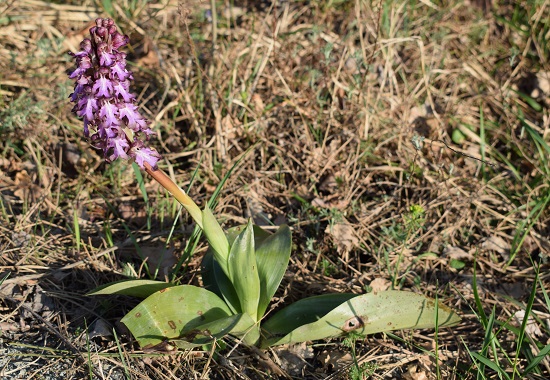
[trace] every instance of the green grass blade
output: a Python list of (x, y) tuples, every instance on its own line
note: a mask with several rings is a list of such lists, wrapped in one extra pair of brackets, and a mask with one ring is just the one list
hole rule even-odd
[[(187, 242), (182, 254), (174, 268), (171, 273), (171, 282), (175, 281), (184, 263), (188, 263), (195, 251), (200, 239), (202, 235), (202, 230), (199, 226), (195, 226), (193, 231)], [(176, 226), (176, 224), (179, 219), (183, 209), (183, 206), (179, 205), (179, 209), (175, 219), (172, 225), (166, 244), (169, 244)], [(187, 189), (188, 193), (194, 182), (196, 177), (198, 173), (198, 165), (194, 171), (191, 177), (189, 185)]]
[(538, 221), (542, 214), (546, 209), (546, 207), (550, 201), (550, 192), (548, 192), (545, 199), (541, 201), (537, 202), (531, 211), (527, 219), (529, 222), (522, 232), (521, 230), (516, 231), (512, 244), (511, 254), (509, 259), (507, 265), (508, 266), (512, 264), (517, 254), (521, 248), (527, 236), (537, 221)]
[(145, 269), (147, 276), (151, 279), (155, 277), (151, 273), (147, 262), (145, 257), (144, 257), (140, 247), (134, 234), (125, 221), (119, 214), (115, 207), (109, 202), (109, 200), (104, 197), (104, 200), (107, 206), (114, 215), (120, 220), (123, 227), (126, 232), (131, 240), (135, 248), (138, 255), (143, 262), (143, 268)]
[(487, 358), (479, 354), (474, 352), (470, 352), (470, 355), (477, 360), (477, 361), (485, 366), (490, 368), (501, 376), (507, 380), (511, 380), (509, 376), (498, 364)]
[[(519, 356), (520, 352), (524, 346), (524, 342), (525, 343), (529, 343), (524, 341), (527, 336), (526, 331), (528, 321), (533, 308), (533, 306), (537, 292), (537, 288), (539, 275), (539, 268), (535, 266), (535, 273), (536, 279), (533, 284), (529, 298), (527, 304), (525, 308), (525, 313), (519, 332), (517, 339), (517, 345), (515, 359), (513, 364), (514, 374), (517, 370)], [(528, 353), (532, 355), (528, 344), (526, 344), (526, 349), (530, 352)]]
[(472, 287), (478, 315), (484, 327), (487, 326), (488, 320), (484, 310), (482, 302), (479, 296), (479, 294), (477, 284), (477, 263), (474, 259), (473, 268)]
[(548, 358), (548, 355), (550, 355), (550, 344), (548, 344), (536, 355), (530, 363), (525, 369), (522, 374), (524, 376), (536, 370), (539, 363), (544, 359)]
[(208, 200), (208, 205), (211, 210), (215, 209), (219, 195), (229, 177), (231, 176), (234, 171), (246, 156), (256, 148), (259, 143), (256, 143), (248, 148), (235, 162), (232, 166), (227, 172), (214, 191), (209, 201)]
[(140, 168), (135, 162), (131, 164), (134, 171), (138, 185), (142, 194), (142, 195), (146, 209), (147, 221), (147, 229), (151, 230), (151, 224), (152, 208), (149, 203), (148, 195), (145, 186), (145, 182)]
[(80, 228), (78, 220), (78, 211), (76, 207), (75, 207), (73, 211), (73, 224), (75, 237), (76, 247), (76, 251), (79, 252), (80, 250), (81, 241)]
[(125, 358), (123, 354), (121, 345), (115, 328), (113, 328), (113, 334), (115, 341), (116, 346), (117, 348), (118, 356), (122, 364), (122, 365), (126, 379), (130, 380), (131, 378)]

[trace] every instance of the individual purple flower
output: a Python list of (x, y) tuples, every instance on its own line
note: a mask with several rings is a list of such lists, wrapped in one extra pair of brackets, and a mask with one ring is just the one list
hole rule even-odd
[(84, 133), (91, 141), (95, 147), (102, 150), (106, 161), (111, 162), (118, 158), (130, 159), (137, 163), (141, 168), (145, 168), (145, 162), (155, 170), (160, 156), (156, 150), (145, 145), (150, 135), (155, 134), (148, 126), (148, 122), (139, 112), (138, 106), (135, 102), (136, 96), (130, 92), (130, 82), (133, 78), (132, 73), (126, 69), (126, 54), (118, 49), (128, 44), (129, 37), (118, 32), (113, 20), (98, 18), (95, 26), (90, 29), (91, 38), (84, 39), (80, 45), (81, 51), (74, 53), (70, 53), (75, 59), (77, 67), (68, 77), (75, 80), (74, 92), (70, 96), (70, 100), (74, 103), (73, 112), (84, 120)]

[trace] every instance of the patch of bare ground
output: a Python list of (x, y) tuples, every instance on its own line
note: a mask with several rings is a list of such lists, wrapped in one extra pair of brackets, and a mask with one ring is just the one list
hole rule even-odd
[[(0, 368), (0, 378), (51, 379), (67, 378), (134, 379), (257, 379), (274, 377), (304, 379), (430, 379), (504, 378), (493, 368), (477, 363), (471, 352), (481, 352), (515, 379), (550, 341), (548, 253), (550, 182), (548, 137), (550, 96), (548, 54), (550, 7), (549, 2), (482, 4), (469, 2), (259, 1), (60, 2), (8, 0), (0, 4), (0, 280)], [(131, 40), (129, 55), (140, 105), (157, 133), (154, 143), (165, 158), (160, 165), (202, 206), (229, 169), (249, 146), (257, 144), (227, 181), (215, 212), (227, 227), (242, 224), (251, 217), (261, 225), (288, 223), (293, 231), (294, 248), (290, 267), (273, 304), (276, 309), (303, 297), (330, 292), (361, 293), (395, 287), (435, 297), (461, 313), (462, 323), (453, 329), (407, 331), (370, 336), (363, 340), (334, 340), (262, 351), (249, 349), (230, 337), (215, 350), (197, 350), (168, 355), (141, 352), (117, 321), (137, 303), (133, 298), (86, 297), (94, 287), (131, 276), (149, 277), (167, 278), (178, 260), (186, 259), (176, 277), (181, 283), (200, 284), (200, 260), (206, 248), (201, 242), (191, 257), (182, 256), (192, 231), (191, 221), (153, 181), (145, 177), (145, 199), (130, 165), (121, 162), (109, 167), (82, 136), (82, 123), (72, 115), (68, 98), (73, 86), (66, 73), (74, 66), (67, 52), (76, 50), (96, 17), (112, 17)], [(533, 324), (524, 347), (517, 347), (517, 330), (524, 318), (517, 315), (531, 302)], [(550, 361), (544, 357), (528, 378), (549, 378)], [(486, 328), (493, 310), (494, 326)]]

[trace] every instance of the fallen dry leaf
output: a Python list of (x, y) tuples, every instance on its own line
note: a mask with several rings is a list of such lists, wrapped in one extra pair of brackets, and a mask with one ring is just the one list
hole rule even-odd
[(442, 253), (442, 257), (458, 260), (472, 260), (473, 258), (472, 254), (463, 250), (461, 248), (453, 246), (448, 246), (446, 247), (445, 247)]
[(376, 294), (376, 293), (387, 290), (391, 285), (390, 281), (384, 278), (377, 278), (372, 281), (371, 280), (370, 287), (372, 288), (372, 292)]
[(505, 241), (505, 240), (498, 236), (492, 236), (484, 240), (480, 247), (485, 250), (492, 251), (499, 253), (503, 259), (508, 260), (510, 257), (510, 244)]
[(253, 108), (256, 113), (256, 114), (261, 115), (263, 112), (265, 108), (265, 105), (260, 95), (256, 93), (252, 95), (251, 102)]
[(327, 371), (337, 371), (346, 368), (353, 360), (352, 355), (348, 352), (343, 352), (335, 350), (325, 350), (319, 355), (319, 359), (323, 366)]
[(299, 344), (289, 345), (285, 345), (275, 348), (274, 351), (280, 360), (279, 364), (284, 371), (294, 376), (301, 376), (304, 370), (308, 364), (305, 359), (311, 359), (314, 355), (313, 349), (304, 342)]
[(14, 195), (18, 197), (23, 200), (34, 202), (35, 200), (39, 199), (42, 193), (42, 189), (38, 186), (33, 183), (33, 180), (26, 170), (23, 170), (15, 174), (14, 182), (17, 188), (18, 189), (14, 191)]
[(88, 334), (90, 340), (97, 338), (101, 340), (110, 340), (113, 336), (112, 328), (104, 319), (98, 319), (90, 326)]
[(118, 205), (118, 211), (121, 218), (128, 222), (131, 222), (137, 225), (140, 225), (145, 223), (147, 216), (146, 210), (142, 207), (138, 207), (130, 202), (123, 202)]
[(418, 370), (418, 369), (417, 365), (413, 365), (409, 366), (407, 371), (403, 376), (404, 379), (409, 380), (429, 380), (428, 376), (424, 370)]
[[(537, 323), (533, 316), (529, 315), (526, 326), (525, 331), (530, 337), (534, 339), (543, 335), (543, 333)], [(519, 310), (514, 314), (514, 318), (516, 321), (518, 326), (521, 326), (524, 320), (525, 316), (525, 310)]]
[(147, 262), (150, 268), (156, 271), (158, 270), (158, 278), (162, 278), (170, 274), (170, 270), (177, 263), (177, 258), (174, 253), (174, 249), (172, 248), (167, 249), (162, 243), (157, 245), (145, 246), (141, 246), (141, 254), (143, 259), (147, 259)]
[(356, 235), (354, 227), (348, 223), (335, 223), (337, 224), (327, 226), (325, 233), (331, 236), (336, 244), (338, 253), (342, 254), (346, 254), (350, 252), (354, 247), (358, 246), (359, 240)]
[(0, 333), (5, 332), (15, 332), (19, 331), (20, 327), (20, 326), (15, 323), (5, 322), (0, 322)]

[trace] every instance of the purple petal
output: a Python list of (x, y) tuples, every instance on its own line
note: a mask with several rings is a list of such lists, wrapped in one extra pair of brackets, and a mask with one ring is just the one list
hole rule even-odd
[(102, 26), (97, 26), (94, 33), (93, 33), (95, 36), (98, 42), (105, 39), (108, 33), (108, 29)]
[(98, 137), (102, 139), (104, 143), (104, 145), (107, 145), (110, 139), (114, 138), (119, 135), (119, 131), (118, 126), (115, 126), (104, 123), (101, 123), (98, 129), (97, 133)]
[(77, 79), (76, 83), (79, 84), (86, 85), (91, 83), (91, 77), (87, 76), (81, 76), (81, 77)]
[(109, 142), (110, 148), (114, 148), (112, 154), (107, 158), (111, 161), (116, 160), (114, 159), (119, 158), (128, 159), (129, 157), (126, 153), (129, 147), (129, 144), (126, 138), (118, 136), (118, 137), (109, 140)]
[(80, 84), (77, 84), (75, 87), (74, 91), (70, 96), (71, 102), (77, 102), (83, 92), (85, 86)]
[(132, 128), (130, 129), (135, 129), (137, 124), (138, 120), (142, 119), (141, 115), (139, 114), (138, 107), (131, 103), (124, 103), (119, 109), (119, 115), (121, 119), (125, 117), (127, 122), (128, 127)]
[(90, 56), (87, 55), (83, 57), (78, 59), (77, 60), (78, 66), (83, 69), (87, 69), (86, 70), (92, 67), (92, 61)]
[(76, 68), (69, 76), (70, 79), (73, 79), (82, 75), (86, 72), (86, 69), (79, 66), (79, 67)]
[(114, 65), (110, 67), (112, 76), (115, 77), (115, 76), (121, 81), (123, 81), (129, 78), (131, 74), (128, 70), (125, 69), (126, 63), (125, 61), (117, 60)]
[(88, 96), (81, 98), (77, 104), (80, 109), (77, 113), (78, 116), (85, 116), (89, 121), (95, 118), (94, 114), (95, 114), (98, 108), (97, 99), (90, 94), (86, 95)]
[(139, 147), (135, 146), (130, 150), (129, 154), (142, 169), (144, 168), (144, 163), (147, 162), (152, 168), (156, 168), (157, 164), (161, 157), (157, 151), (153, 149), (145, 147)]
[(70, 96), (71, 100), (71, 102), (77, 102), (81, 97), (81, 95), (86, 94), (91, 91), (91, 87), (89, 86), (88, 85), (89, 81), (89, 77), (83, 76), (82, 76), (76, 81), (74, 91)]
[(129, 82), (127, 81), (122, 81), (124, 82), (119, 82), (115, 84), (114, 84), (113, 88), (116, 96), (121, 96), (126, 103), (127, 101), (127, 103), (131, 101), (135, 98), (135, 96), (127, 91)]
[(103, 18), (103, 25), (104, 27), (109, 29), (110, 30), (114, 25), (114, 20), (113, 20), (109, 18), (105, 18), (104, 20)]
[(119, 121), (118, 117), (119, 115), (119, 111), (117, 105), (112, 103), (109, 101), (105, 101), (101, 107), (99, 114), (104, 120), (105, 125), (111, 126), (118, 125)]
[(143, 132), (149, 135), (153, 134), (154, 132), (151, 131), (148, 127), (148, 121), (140, 116), (140, 119), (136, 119), (135, 122), (134, 130), (137, 132)]
[(116, 56), (109, 51), (110, 50), (109, 46), (105, 43), (100, 43), (97, 48), (97, 53), (99, 57), (101, 67), (102, 66), (108, 67), (113, 64), (115, 57)]
[(103, 76), (100, 76), (97, 80), (93, 86), (92, 91), (99, 97), (106, 97), (106, 98), (110, 97), (113, 90), (112, 82), (107, 78)]

